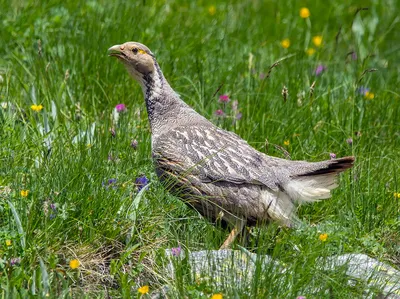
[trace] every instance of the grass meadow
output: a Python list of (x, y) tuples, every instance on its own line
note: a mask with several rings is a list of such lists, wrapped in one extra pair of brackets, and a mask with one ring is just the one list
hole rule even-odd
[[(400, 267), (400, 95), (399, 90), (400, 32), (399, 3), (393, 0), (371, 1), (206, 1), (10, 1), (0, 0), (0, 298), (150, 298), (150, 294), (164, 285), (169, 285), (169, 298), (210, 298), (214, 294), (222, 294), (224, 298), (359, 298), (379, 296), (379, 290), (371, 290), (360, 280), (350, 285), (341, 271), (324, 271), (316, 266), (316, 259), (347, 253), (363, 253), (396, 267)], [(107, 56), (107, 48), (130, 40), (144, 43), (154, 52), (167, 80), (186, 102), (219, 126), (237, 133), (257, 149), (270, 155), (294, 159), (315, 161), (350, 155), (357, 157), (354, 168), (340, 176), (339, 185), (330, 200), (299, 207), (298, 213), (305, 225), (299, 230), (283, 229), (273, 223), (249, 229), (247, 238), (239, 238), (233, 246), (261, 255), (267, 254), (285, 264), (291, 270), (284, 273), (257, 273), (250, 288), (244, 291), (228, 283), (222, 286), (196, 280), (183, 268), (174, 280), (163, 272), (165, 249), (179, 247), (186, 251), (218, 249), (230, 231), (204, 219), (166, 191), (158, 181), (151, 160), (150, 131), (141, 88), (128, 75), (122, 65)], [(145, 176), (151, 184), (139, 192), (138, 178), (143, 180)], [(119, 113), (115, 110), (117, 104), (126, 104), (126, 111)], [(220, 103), (220, 95), (229, 95), (230, 102)], [(148, 295), (137, 292), (143, 286), (149, 286)]]

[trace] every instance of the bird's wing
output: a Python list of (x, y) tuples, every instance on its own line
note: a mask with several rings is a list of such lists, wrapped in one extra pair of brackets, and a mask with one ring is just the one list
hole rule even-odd
[(278, 190), (278, 180), (275, 173), (275, 170), (279, 162), (272, 159), (266, 160), (267, 156), (259, 152), (253, 148), (245, 141), (235, 134), (212, 126), (186, 126), (182, 127), (178, 127), (159, 137), (153, 144), (153, 154), (156, 161), (163, 161), (163, 168), (167, 165), (170, 169), (180, 173), (185, 172), (198, 176), (205, 183), (209, 183), (219, 181), (223, 181), (238, 184), (253, 184), (264, 185), (273, 190)]

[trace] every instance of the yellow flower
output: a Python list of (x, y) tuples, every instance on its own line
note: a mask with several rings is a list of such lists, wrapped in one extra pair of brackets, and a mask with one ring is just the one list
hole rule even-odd
[(290, 40), (287, 38), (281, 41), (281, 46), (286, 49), (289, 48), (290, 44)]
[(323, 40), (322, 36), (315, 36), (312, 38), (312, 42), (313, 42), (315, 46), (320, 47), (322, 43), (322, 38)]
[(310, 16), (310, 12), (308, 8), (304, 7), (300, 9), (300, 17), (303, 18), (308, 18)]
[(306, 52), (308, 56), (312, 56), (316, 51), (314, 48), (310, 48), (306, 50)]
[(22, 197), (27, 197), (29, 193), (29, 190), (22, 190), (21, 189), (20, 194)]
[(394, 195), (395, 199), (396, 197), (399, 198), (400, 198), (400, 193), (396, 193), (395, 191)]
[(222, 299), (223, 297), (224, 296), (220, 293), (216, 293), (218, 294), (213, 294), (211, 298), (212, 299)]
[(12, 245), (12, 241), (10, 240), (5, 240), (6, 246), (11, 246)]
[(208, 9), (208, 11), (211, 16), (215, 15), (216, 11), (216, 7), (213, 5), (211, 5)]
[(149, 286), (147, 285), (145, 285), (141, 287), (138, 289), (138, 292), (141, 294), (147, 294), (149, 291)]
[(71, 269), (77, 269), (80, 265), (80, 264), (79, 260), (75, 259), (74, 259), (70, 261), (69, 265)]
[(365, 93), (365, 98), (369, 99), (373, 99), (374, 97), (374, 93), (368, 91), (366, 92)]
[(322, 240), (320, 241), (325, 242), (327, 240), (328, 236), (328, 234), (326, 233), (322, 234), (319, 235), (319, 240)]
[(284, 143), (285, 146), (289, 146), (290, 142), (289, 140), (285, 140)]
[(31, 105), (31, 109), (36, 112), (40, 112), (43, 108), (44, 107), (40, 104), (41, 105), (37, 105), (33, 104), (35, 105)]

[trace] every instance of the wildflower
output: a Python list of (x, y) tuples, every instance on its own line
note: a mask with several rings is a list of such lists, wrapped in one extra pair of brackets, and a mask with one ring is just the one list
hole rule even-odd
[(225, 94), (223, 96), (222, 94), (219, 98), (219, 102), (226, 103), (230, 101), (229, 96)]
[(149, 181), (147, 177), (144, 175), (139, 176), (141, 177), (136, 178), (135, 183), (138, 189), (138, 191), (141, 191), (147, 184), (148, 186)]
[(313, 48), (309, 48), (306, 50), (306, 54), (309, 56), (313, 56), (311, 55), (315, 54), (316, 50)]
[(50, 219), (54, 219), (56, 217), (57, 213), (57, 208), (55, 204), (53, 202), (51, 205), (50, 203), (50, 207), (52, 211), (52, 213), (50, 215)]
[(400, 199), (400, 193), (396, 193), (395, 191), (394, 195), (395, 199), (396, 197)]
[(29, 193), (29, 190), (22, 190), (21, 189), (20, 194), (22, 197), (27, 197)]
[(215, 111), (215, 115), (218, 116), (224, 116), (225, 114), (223, 110), (219, 109)]
[(124, 104), (117, 104), (115, 107), (116, 111), (120, 113), (121, 112), (125, 112), (126, 110), (126, 105)]
[(238, 112), (235, 117), (236, 120), (240, 120), (242, 117), (242, 113), (240, 112)]
[(330, 153), (330, 158), (332, 159), (336, 159), (336, 154), (334, 153)]
[(352, 60), (357, 60), (358, 56), (357, 58), (357, 53), (353, 51), (351, 55)]
[(239, 111), (238, 110), (238, 101), (236, 100), (235, 99), (232, 103), (232, 110), (235, 112)]
[(328, 234), (326, 233), (322, 234), (319, 235), (319, 240), (323, 242), (325, 242), (327, 240), (328, 236)]
[(373, 99), (374, 97), (374, 93), (373, 93), (369, 91), (368, 91), (366, 92), (365, 93), (365, 98), (369, 99)]
[(312, 42), (313, 42), (315, 46), (320, 47), (322, 43), (322, 36), (315, 36), (312, 38)]
[(143, 294), (147, 294), (149, 291), (149, 286), (147, 285), (145, 285), (143, 286), (139, 288), (138, 287), (138, 292), (143, 295)]
[(347, 138), (349, 139), (346, 139), (347, 144), (352, 145), (353, 143), (353, 139), (351, 138)]
[(131, 147), (136, 150), (138, 145), (138, 141), (135, 139), (133, 139), (130, 144)]
[(175, 248), (171, 248), (171, 252), (173, 256), (180, 256), (181, 252), (181, 247), (179, 246)]
[(296, 299), (306, 299), (306, 297), (304, 296), (297, 296)]
[(21, 259), (18, 257), (16, 258), (11, 258), (10, 261), (10, 265), (12, 266), (20, 264)]
[(290, 142), (289, 140), (285, 140), (284, 143), (285, 146), (289, 146)]
[(208, 12), (211, 16), (215, 15), (216, 11), (216, 7), (213, 5), (212, 5), (208, 8)]
[(319, 75), (326, 70), (326, 67), (322, 65), (318, 65), (316, 69), (315, 70), (315, 75), (317, 76)]
[(69, 264), (70, 268), (73, 269), (77, 269), (80, 265), (80, 263), (78, 259), (74, 259), (70, 261)]
[(116, 184), (117, 180), (115, 179), (110, 179), (105, 183), (106, 182), (102, 182), (102, 185), (107, 189), (109, 189), (111, 186), (113, 189), (117, 188)]
[(369, 88), (362, 86), (360, 86), (357, 90), (358, 93), (365, 96), (367, 92), (371, 91), (370, 90)]
[(304, 7), (300, 9), (300, 17), (306, 19), (304, 18), (308, 18), (310, 16), (310, 12), (308, 8)]
[(290, 47), (290, 40), (287, 38), (281, 41), (281, 46), (286, 49)]
[(40, 105), (33, 104), (35, 105), (31, 105), (31, 109), (36, 112), (40, 112), (43, 108), (43, 107), (40, 103)]
[(216, 293), (218, 294), (213, 294), (211, 298), (212, 299), (222, 299), (223, 297), (224, 296), (220, 293)]
[(266, 78), (266, 74), (264, 73), (260, 73), (259, 75), (259, 79), (262, 80)]
[(5, 241), (6, 246), (11, 246), (12, 245), (12, 241), (8, 239), (6, 240)]

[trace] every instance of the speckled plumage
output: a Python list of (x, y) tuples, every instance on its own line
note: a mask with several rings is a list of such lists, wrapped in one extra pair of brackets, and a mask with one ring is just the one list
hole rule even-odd
[[(236, 219), (246, 220), (249, 224), (265, 220), (276, 220), (285, 225), (290, 225), (294, 217), (294, 201), (313, 201), (330, 197), (330, 190), (336, 187), (335, 180), (336, 174), (352, 166), (354, 157), (318, 162), (292, 161), (268, 156), (254, 149), (245, 141), (235, 134), (217, 127), (195, 111), (180, 99), (167, 82), (153, 55), (148, 48), (138, 43), (130, 42), (110, 48), (112, 55), (117, 56), (125, 65), (129, 72), (142, 86), (152, 133), (152, 154), (157, 174), (168, 190), (177, 195), (203, 215), (211, 219), (221, 217), (228, 222), (235, 223)], [(142, 49), (144, 53), (137, 55), (137, 49)]]

